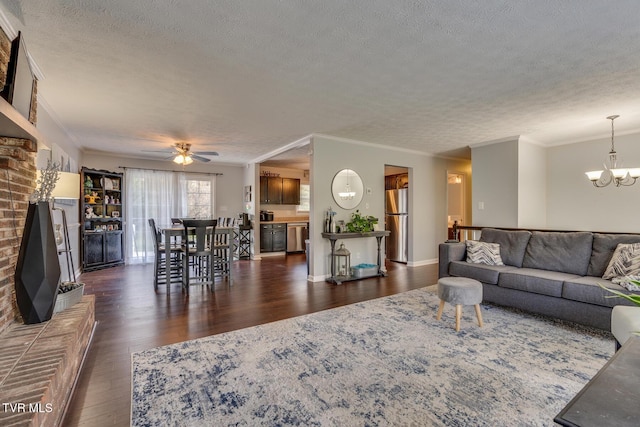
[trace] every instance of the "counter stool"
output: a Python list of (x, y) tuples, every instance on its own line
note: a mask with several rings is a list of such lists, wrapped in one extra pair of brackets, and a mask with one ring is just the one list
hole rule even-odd
[(455, 331), (459, 332), (463, 305), (474, 305), (479, 326), (482, 327), (483, 323), (479, 304), (481, 303), (483, 298), (482, 285), (479, 281), (473, 279), (461, 277), (443, 277), (438, 280), (438, 296), (440, 299), (440, 305), (435, 319), (440, 320), (446, 302), (456, 306), (456, 324)]

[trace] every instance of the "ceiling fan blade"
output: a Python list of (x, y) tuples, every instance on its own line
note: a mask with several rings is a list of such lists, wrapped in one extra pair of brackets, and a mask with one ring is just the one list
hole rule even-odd
[(210, 159), (200, 156), (194, 153), (191, 153), (191, 156), (192, 158), (201, 162), (210, 162)]
[(199, 152), (194, 152), (194, 154), (201, 155), (214, 156), (218, 156), (219, 154), (218, 152), (212, 151), (197, 151)]
[(176, 151), (174, 150), (141, 150), (141, 152), (156, 153), (173, 153)]

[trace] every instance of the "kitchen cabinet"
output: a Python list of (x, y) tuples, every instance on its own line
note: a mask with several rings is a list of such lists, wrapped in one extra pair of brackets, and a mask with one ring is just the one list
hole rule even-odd
[(300, 180), (295, 178), (286, 178), (267, 176), (260, 176), (260, 203), (269, 204), (277, 204), (300, 205)]
[(282, 178), (282, 204), (299, 205), (300, 203), (300, 180), (292, 178)]
[(260, 202), (270, 204), (282, 204), (282, 178), (278, 177), (266, 176), (262, 176), (260, 179)]
[(282, 223), (277, 224), (260, 224), (260, 248), (261, 252), (284, 252), (286, 249), (286, 224)]
[(124, 264), (124, 256), (123, 187), (123, 175), (119, 173), (82, 168), (82, 180), (83, 196), (80, 215), (82, 219), (81, 236), (82, 267), (83, 271), (89, 271)]

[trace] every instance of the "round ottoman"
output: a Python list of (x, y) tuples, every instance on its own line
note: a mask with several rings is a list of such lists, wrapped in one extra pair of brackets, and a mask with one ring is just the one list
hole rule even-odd
[(456, 306), (456, 332), (460, 331), (460, 321), (462, 313), (462, 305), (474, 305), (479, 326), (482, 327), (483, 323), (479, 304), (482, 302), (483, 295), (482, 290), (482, 284), (478, 281), (473, 279), (461, 277), (443, 277), (438, 280), (438, 296), (440, 299), (440, 305), (438, 310), (436, 319), (440, 320), (446, 302)]

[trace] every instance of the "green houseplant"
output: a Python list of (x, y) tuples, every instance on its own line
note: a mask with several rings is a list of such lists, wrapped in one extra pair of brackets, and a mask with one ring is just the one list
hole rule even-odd
[(351, 214), (351, 220), (346, 224), (347, 232), (357, 232), (361, 233), (374, 231), (374, 224), (378, 224), (378, 218), (371, 216), (364, 216), (360, 214), (359, 210), (357, 210)]
[[(630, 301), (639, 306), (640, 306), (640, 295), (636, 294), (626, 294), (622, 292), (612, 289), (606, 287), (600, 284), (599, 286), (615, 295), (610, 296), (606, 296), (606, 298), (615, 298), (619, 297), (624, 298)], [(631, 283), (640, 286), (640, 281), (631, 280)]]

